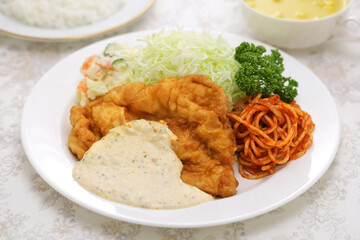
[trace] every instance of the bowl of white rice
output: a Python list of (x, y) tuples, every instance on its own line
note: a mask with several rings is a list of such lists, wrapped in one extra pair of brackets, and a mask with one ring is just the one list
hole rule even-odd
[(94, 23), (107, 18), (112, 15), (122, 7), (125, 0), (75, 0), (27, 0), (2, 0), (0, 3), (0, 9), (2, 13), (10, 17), (12, 17), (28, 25), (47, 28), (71, 28)]
[(88, 37), (111, 31), (128, 24), (132, 22), (144, 14), (151, 7), (155, 0), (58, 0), (0, 0), (0, 32), (18, 37), (40, 40), (57, 40), (76, 39)]

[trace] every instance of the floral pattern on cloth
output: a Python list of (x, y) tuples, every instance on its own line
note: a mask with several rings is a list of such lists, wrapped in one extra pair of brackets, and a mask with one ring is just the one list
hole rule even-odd
[[(20, 133), (21, 111), (32, 88), (45, 72), (60, 60), (72, 52), (97, 40), (126, 32), (163, 27), (183, 26), (189, 28), (202, 28), (235, 33), (246, 36), (253, 37), (241, 19), (239, 0), (214, 1), (204, 1), (177, 0), (172, 1), (158, 0), (150, 11), (135, 24), (104, 36), (74, 42), (54, 43), (41, 43), (16, 39), (4, 35), (0, 35), (0, 239), (135, 239), (190, 240), (201, 239), (205, 240), (266, 239), (278, 240), (309, 239), (360, 239), (360, 229), (357, 225), (360, 220), (360, 60), (360, 42), (348, 42), (326, 43), (313, 49), (286, 51), (308, 67), (323, 81), (335, 99), (340, 116), (342, 133), (340, 146), (333, 163), (321, 179), (312, 187), (299, 197), (282, 207), (263, 215), (245, 221), (213, 227), (176, 229), (144, 226), (115, 220), (94, 213), (68, 200), (49, 186), (35, 171), (28, 160), (22, 147)], [(360, 17), (360, 0), (355, 0), (349, 14)], [(360, 36), (360, 29), (352, 25), (347, 31)], [(338, 29), (337, 34), (344, 33)]]

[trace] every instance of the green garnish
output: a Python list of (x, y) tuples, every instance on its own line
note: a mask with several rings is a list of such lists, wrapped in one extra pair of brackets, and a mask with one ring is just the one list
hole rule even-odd
[(271, 50), (271, 55), (263, 55), (266, 51), (265, 47), (261, 45), (257, 46), (251, 43), (243, 42), (236, 48), (234, 57), (236, 61), (240, 63), (241, 65), (235, 75), (235, 81), (240, 90), (244, 91), (248, 96), (252, 96), (261, 93), (263, 97), (268, 97), (272, 94), (278, 94), (281, 100), (288, 103), (293, 101), (297, 94), (298, 82), (291, 78), (282, 76), (284, 70), (283, 59), (279, 51), (277, 50)]

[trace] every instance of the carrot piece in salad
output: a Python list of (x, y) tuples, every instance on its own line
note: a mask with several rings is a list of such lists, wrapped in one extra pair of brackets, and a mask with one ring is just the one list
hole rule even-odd
[(93, 64), (95, 64), (97, 65), (102, 69), (114, 70), (114, 68), (111, 63), (103, 63), (99, 61), (97, 61), (97, 59), (95, 55), (88, 57), (83, 64), (81, 69), (84, 76), (86, 77), (88, 76), (87, 71)]
[(114, 70), (114, 68), (111, 63), (107, 63), (105, 64), (97, 62), (96, 63), (97, 65), (104, 69)]
[(87, 76), (87, 71), (90, 67), (92, 65), (95, 63), (96, 57), (95, 55), (88, 57), (83, 64), (81, 69), (83, 74), (85, 75), (83, 76)]
[(88, 97), (87, 94), (88, 87), (85, 79), (81, 81), (77, 87), (77, 88), (80, 92), (85, 94), (86, 97)]

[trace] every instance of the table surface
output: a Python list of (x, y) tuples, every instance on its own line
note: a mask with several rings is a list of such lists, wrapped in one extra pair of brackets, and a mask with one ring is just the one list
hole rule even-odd
[[(200, 28), (228, 32), (250, 37), (254, 37), (242, 19), (239, 0), (196, 0), (158, 0), (146, 15), (131, 25), (109, 34), (94, 38), (72, 42), (50, 43), (28, 41), (0, 35), (0, 239), (162, 239), (166, 240), (185, 239), (268, 239), (279, 240), (302, 239), (360, 239), (360, 54), (360, 41), (329, 42), (312, 49), (286, 51), (313, 71), (329, 89), (335, 100), (340, 114), (342, 135), (339, 149), (330, 168), (316, 184), (295, 200), (269, 213), (248, 220), (225, 225), (202, 228), (180, 229), (149, 227), (118, 221), (99, 215), (79, 206), (62, 196), (41, 179), (32, 167), (26, 156), (21, 143), (20, 130), (21, 111), (32, 88), (45, 72), (60, 60), (77, 49), (104, 38), (128, 32), (180, 26), (188, 28)], [(343, 28), (338, 27), (335, 32), (336, 36), (345, 35), (360, 36), (360, 27), (350, 24)], [(360, 16), (360, 0), (355, 0), (349, 14), (355, 16)]]

